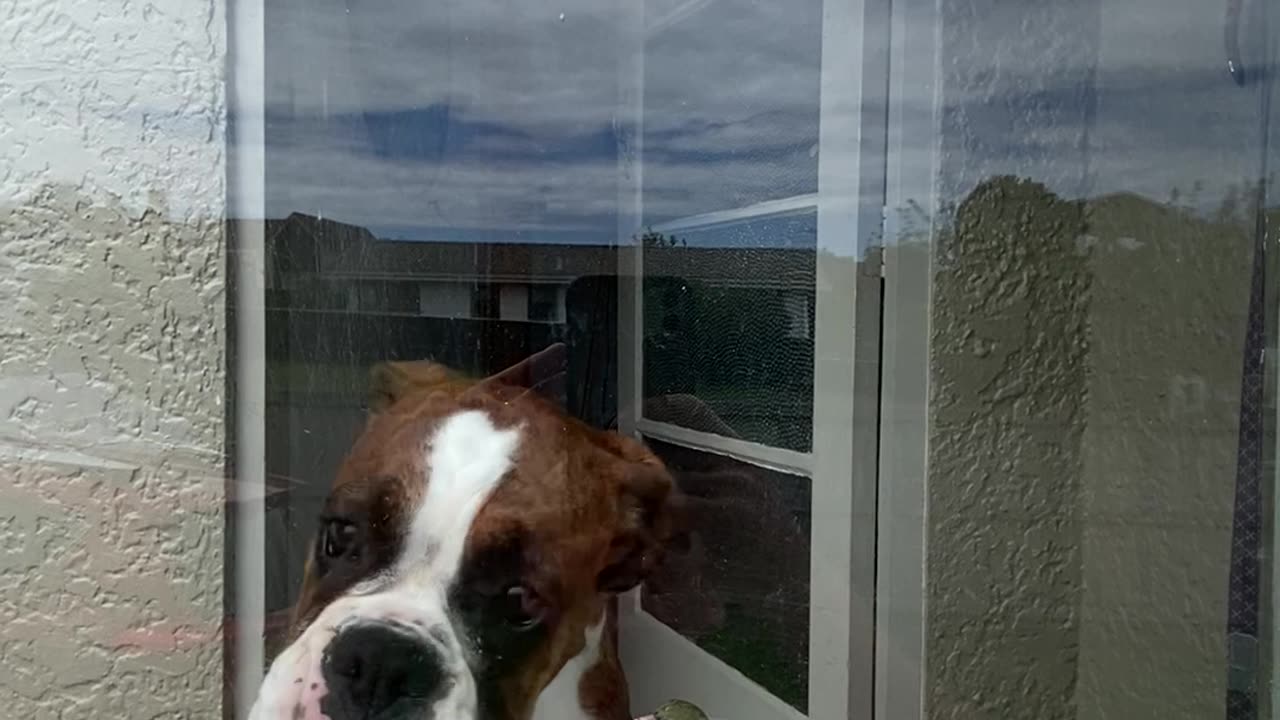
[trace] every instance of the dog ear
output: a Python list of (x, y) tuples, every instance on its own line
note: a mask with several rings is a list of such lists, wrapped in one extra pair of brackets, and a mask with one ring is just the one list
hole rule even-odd
[(482, 386), (503, 386), (528, 389), (545, 396), (554, 398), (563, 392), (567, 365), (567, 346), (563, 343), (555, 343), (533, 354), (511, 366), (481, 381)]
[(626, 592), (643, 582), (659, 565), (666, 547), (676, 530), (679, 518), (683, 517), (681, 497), (670, 474), (660, 460), (638, 442), (609, 432), (610, 443), (617, 448), (619, 457), (617, 490), (618, 526), (602, 569), (597, 576), (597, 587), (601, 592), (618, 593)]
[(556, 343), (483, 380), (476, 380), (434, 361), (403, 361), (379, 363), (372, 368), (367, 406), (372, 415), (381, 413), (407, 395), (448, 385), (490, 387), (502, 386), (528, 389), (554, 397), (557, 390), (561, 390), (565, 379), (567, 347), (562, 343)]
[(367, 402), (370, 413), (375, 414), (383, 412), (406, 395), (430, 388), (464, 381), (463, 376), (444, 365), (431, 361), (407, 361), (405, 362), (386, 362), (375, 365), (371, 371), (370, 386)]

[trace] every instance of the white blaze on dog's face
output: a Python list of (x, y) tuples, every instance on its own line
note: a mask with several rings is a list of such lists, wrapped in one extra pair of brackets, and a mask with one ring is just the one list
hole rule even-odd
[(610, 596), (634, 586), (652, 566), (669, 529), (670, 477), (652, 454), (633, 441), (586, 427), (520, 388), (454, 381), (428, 365), (418, 380), (397, 387), (348, 455), (327, 501), (295, 615), (294, 640), (273, 663), (252, 715), (255, 720), (316, 719), (526, 720), (534, 715), (562, 720), (625, 717), (626, 694), (607, 611)]

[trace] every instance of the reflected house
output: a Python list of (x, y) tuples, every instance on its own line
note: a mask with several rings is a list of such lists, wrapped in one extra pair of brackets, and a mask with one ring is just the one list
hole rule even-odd
[[(434, 359), (473, 374), (492, 373), (558, 341), (567, 344), (570, 384), (557, 399), (585, 421), (605, 426), (615, 419), (619, 247), (608, 245), (382, 240), (363, 227), (297, 213), (267, 223), (268, 358), (301, 380), (308, 393), (361, 396), (368, 367), (381, 361)], [(644, 392), (648, 396), (688, 393), (703, 395), (729, 423), (755, 440), (804, 451), (810, 441), (815, 259), (813, 247), (688, 246), (678, 241), (647, 246), (644, 251)], [(774, 389), (774, 402), (765, 408), (738, 391), (745, 386)]]
[[(492, 373), (558, 341), (569, 345), (571, 376), (577, 379), (560, 400), (586, 421), (601, 425), (613, 421), (617, 357), (618, 247), (608, 245), (382, 240), (363, 227), (298, 213), (268, 222), (267, 289), (269, 357), (288, 364), (290, 373), (310, 372), (314, 391), (362, 394), (365, 370), (376, 361), (434, 359), (473, 374)], [(815, 250), (803, 247), (694, 247), (676, 243), (645, 247), (645, 393), (699, 392), (748, 383), (806, 387), (812, 373)], [(744, 369), (723, 363), (728, 353), (743, 354), (757, 367)], [(807, 432), (787, 442), (806, 445)], [(323, 366), (324, 383), (314, 372)]]
[[(545, 323), (566, 323), (569, 287), (579, 278), (617, 275), (618, 246), (538, 243), (484, 243), (379, 239), (366, 228), (295, 212), (286, 218), (268, 221), (267, 294), (270, 308), (469, 320)], [(782, 291), (788, 336), (812, 338), (813, 249), (809, 248), (754, 248), (747, 258), (741, 248), (707, 248), (676, 245), (646, 248), (646, 278), (673, 278), (708, 288)]]
[(457, 320), (564, 323), (567, 288), (579, 277), (611, 274), (616, 266), (616, 251), (606, 246), (559, 246), (516, 244), (477, 244), (464, 242), (379, 240), (368, 229), (295, 213), (284, 220), (272, 221), (268, 237), (272, 246), (268, 293), (274, 306), (317, 311), (427, 317)]

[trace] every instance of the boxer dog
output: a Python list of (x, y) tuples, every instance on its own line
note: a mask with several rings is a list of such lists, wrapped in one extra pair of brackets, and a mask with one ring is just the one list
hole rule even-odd
[(528, 361), (493, 378), (475, 382), (433, 363), (392, 363), (376, 369), (370, 419), (339, 469), (324, 509), (293, 618), (289, 644), (272, 663), (250, 717), (256, 720), (621, 720), (629, 719), (628, 694), (616, 647), (616, 595), (636, 587), (654, 568), (671, 533), (677, 498), (671, 476), (654, 454), (633, 439), (582, 424), (513, 379), (528, 371)]

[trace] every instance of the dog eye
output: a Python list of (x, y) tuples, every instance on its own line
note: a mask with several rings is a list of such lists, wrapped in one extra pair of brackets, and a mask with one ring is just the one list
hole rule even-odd
[(501, 615), (504, 622), (515, 629), (524, 630), (532, 628), (541, 623), (545, 614), (545, 605), (535, 592), (524, 586), (517, 585), (511, 587), (499, 599)]
[(320, 539), (320, 552), (325, 559), (339, 559), (351, 554), (356, 544), (357, 529), (353, 523), (344, 520), (334, 519), (328, 519), (323, 521)]

